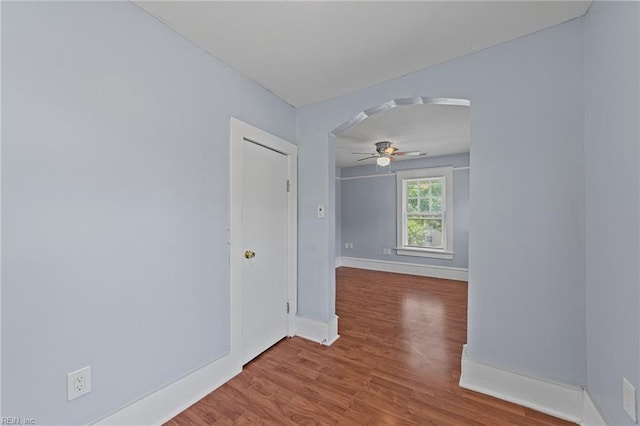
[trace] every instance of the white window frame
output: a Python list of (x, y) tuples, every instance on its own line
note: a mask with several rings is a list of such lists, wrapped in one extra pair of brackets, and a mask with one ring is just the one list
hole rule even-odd
[[(453, 166), (442, 167), (401, 171), (396, 171), (397, 189), (397, 244), (396, 251), (398, 255), (425, 257), (453, 260)], [(407, 239), (406, 231), (407, 227), (406, 222), (407, 216), (406, 207), (407, 203), (406, 182), (409, 180), (435, 178), (444, 177), (444, 184), (443, 188), (444, 198), (443, 225), (444, 249), (410, 247), (406, 245)]]

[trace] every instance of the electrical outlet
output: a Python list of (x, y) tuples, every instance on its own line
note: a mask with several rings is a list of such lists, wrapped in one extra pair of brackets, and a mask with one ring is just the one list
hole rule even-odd
[(344, 245), (346, 250), (347, 249), (349, 248), (349, 243), (345, 243)]
[(92, 367), (88, 366), (81, 369), (71, 372), (67, 374), (67, 394), (68, 402), (83, 395), (91, 391), (91, 368)]
[(349, 243), (349, 248), (352, 249), (353, 247), (353, 243)]
[(637, 422), (636, 392), (636, 390), (623, 376), (623, 409), (627, 412), (634, 422)]
[(392, 249), (390, 248), (383, 248), (383, 255), (392, 255)]

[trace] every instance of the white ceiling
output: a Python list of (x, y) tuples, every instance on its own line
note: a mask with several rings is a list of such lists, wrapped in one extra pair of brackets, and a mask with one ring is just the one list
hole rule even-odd
[[(426, 152), (428, 157), (469, 152), (470, 140), (470, 108), (465, 106), (427, 105), (413, 105), (393, 108), (371, 116), (347, 130), (336, 138), (336, 167), (347, 167), (366, 164), (373, 164), (375, 160), (356, 161), (366, 155), (355, 155), (354, 152), (367, 152), (376, 153), (374, 143), (380, 141), (389, 141), (401, 151), (417, 151)], [(409, 160), (417, 157), (397, 157), (401, 160)]]
[(304, 1), (253, 2), (237, 1), (141, 1), (135, 3), (237, 70), (265, 87), (294, 106), (301, 106), (340, 95), (504, 42), (583, 15), (590, 5), (589, 1), (427, 1), (420, 2), (384, 1)]

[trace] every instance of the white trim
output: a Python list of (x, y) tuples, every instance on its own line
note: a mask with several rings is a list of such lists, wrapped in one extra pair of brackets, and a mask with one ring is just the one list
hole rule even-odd
[(461, 363), (462, 369), (459, 385), (463, 388), (489, 395), (511, 402), (566, 420), (576, 423), (581, 421), (583, 413), (583, 392), (581, 388), (535, 378), (518, 373), (481, 364), (471, 360), (467, 356), (466, 344), (463, 350)]
[(297, 156), (297, 147), (295, 144), (271, 134), (234, 117), (230, 118), (231, 133), (237, 134), (259, 144), (279, 152), (285, 155)]
[(338, 321), (339, 317), (337, 315), (333, 315), (333, 316), (328, 325), (328, 331), (327, 338), (326, 342), (323, 342), (324, 345), (329, 346), (333, 344), (340, 337), (338, 333)]
[(295, 334), (300, 337), (328, 346), (332, 344), (340, 337), (338, 333), (338, 316), (334, 315), (332, 319), (327, 323), (298, 316), (296, 319), (296, 324), (297, 328)]
[(335, 268), (337, 268), (341, 266), (342, 266), (341, 257), (336, 256), (335, 259)]
[(112, 414), (92, 424), (101, 426), (114, 425), (160, 425), (165, 423), (241, 372), (241, 367), (237, 361), (233, 359), (230, 354), (219, 359), (156, 391)]
[(242, 192), (243, 158), (242, 141), (246, 139), (286, 155), (288, 167), (288, 178), (290, 182), (288, 197), (288, 271), (287, 277), (289, 310), (288, 319), (288, 336), (293, 336), (296, 328), (297, 296), (297, 146), (289, 142), (235, 118), (231, 116), (230, 125), (230, 165), (230, 258), (231, 308), (231, 355), (241, 360), (242, 356), (242, 282), (241, 275), (244, 249), (242, 245)]
[(470, 106), (470, 101), (466, 99), (428, 97), (412, 96), (414, 97), (398, 98), (387, 101), (382, 104), (369, 108), (357, 114), (352, 118), (334, 129), (328, 134), (332, 136), (338, 136), (362, 121), (371, 116), (394, 108), (403, 106), (427, 104), (434, 105), (445, 105)]
[(593, 402), (590, 396), (585, 389), (583, 392), (583, 401), (582, 420), (580, 423), (581, 426), (608, 426), (608, 423), (604, 419)]
[[(354, 176), (344, 177), (336, 176), (335, 179), (338, 180), (347, 180), (367, 178), (385, 177), (392, 176), (396, 176), (396, 172), (389, 173), (379, 174), (368, 175)], [(456, 171), (470, 170), (470, 166), (454, 166), (453, 169), (454, 173)], [(397, 170), (401, 172), (405, 170)]]
[(394, 172), (392, 173), (378, 174), (372, 175), (350, 176), (352, 177), (336, 177), (337, 180), (347, 180), (358, 179), (367, 178), (388, 177), (395, 177), (396, 173)]
[(340, 257), (340, 266), (379, 271), (429, 277), (464, 281), (468, 281), (468, 269), (464, 268), (447, 267), (441, 266), (427, 265), (399, 262), (347, 257)]
[(398, 256), (399, 255), (407, 256), (424, 257), (442, 259), (453, 260), (454, 252), (448, 252), (441, 250), (434, 250), (420, 248), (406, 247), (399, 247), (395, 249)]
[(425, 179), (439, 177), (450, 177), (449, 173), (453, 170), (453, 166), (438, 166), (434, 167), (427, 167), (418, 169), (414, 169), (400, 170), (396, 171), (396, 176), (402, 179)]

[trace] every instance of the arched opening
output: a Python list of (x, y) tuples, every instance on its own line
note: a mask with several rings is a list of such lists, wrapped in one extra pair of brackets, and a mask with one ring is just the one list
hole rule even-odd
[[(470, 101), (465, 99), (422, 97), (393, 99), (361, 112), (329, 133), (330, 157), (335, 165), (335, 250), (336, 266), (358, 269), (340, 269), (336, 279), (338, 289), (346, 289), (341, 280), (371, 280), (372, 285), (361, 288), (372, 304), (386, 305), (374, 293), (390, 292), (393, 308), (381, 314), (381, 322), (392, 320), (398, 333), (424, 343), (415, 327), (428, 315), (430, 345), (450, 352), (451, 342), (445, 337), (449, 333), (457, 334), (457, 351), (466, 340), (466, 324), (452, 331), (446, 322), (453, 309), (439, 297), (450, 289), (456, 300), (456, 312), (466, 318), (466, 283), (452, 283), (450, 288), (443, 279), (437, 282), (439, 296), (432, 297), (419, 291), (402, 295), (373, 282), (380, 277), (368, 271), (389, 272), (460, 281), (468, 281), (469, 194), (470, 180)], [(336, 299), (336, 314), (346, 316), (341, 322), (344, 332), (353, 332), (354, 325), (345, 321), (360, 314), (345, 310), (345, 301)], [(409, 354), (408, 363), (421, 363), (417, 344), (403, 354)], [(376, 321), (372, 314), (373, 321), (354, 333), (358, 335), (373, 333)], [(340, 290), (335, 296), (353, 298), (354, 294)], [(409, 277), (410, 285), (422, 282)]]
[[(406, 206), (402, 206), (398, 191), (402, 189), (391, 179), (375, 179), (376, 184), (362, 185), (355, 198), (362, 194), (365, 200), (346, 199), (365, 210), (350, 215), (365, 218), (366, 208), (374, 191), (384, 187), (386, 209), (378, 203), (369, 207), (394, 223), (392, 229), (379, 221), (366, 220), (371, 226), (384, 226), (384, 243), (361, 237), (371, 247), (353, 247), (354, 241), (342, 239), (342, 205), (341, 200), (343, 181), (362, 181), (380, 177), (400, 179), (398, 172), (406, 175), (408, 170), (450, 167), (464, 184), (456, 185), (463, 195), (449, 200), (449, 205), (436, 203), (442, 214), (435, 224), (442, 225), (447, 221), (450, 241), (446, 245), (438, 235), (438, 242), (430, 253), (401, 251), (407, 258), (394, 258), (399, 261), (450, 269), (425, 271), (444, 278), (466, 279), (468, 266), (468, 201), (470, 166), (470, 101), (466, 99), (433, 97), (411, 97), (390, 100), (361, 112), (339, 126), (329, 133), (330, 159), (335, 165), (335, 195), (336, 265), (340, 264), (342, 250), (356, 250), (344, 257), (366, 258), (365, 251), (375, 260), (393, 260), (382, 256), (394, 256), (403, 245), (408, 248), (425, 239), (433, 240), (433, 232), (424, 238), (407, 238), (406, 224), (400, 224)], [(424, 224), (429, 221), (414, 218), (411, 223), (415, 235), (417, 222)], [(456, 259), (452, 257), (454, 243), (458, 246)], [(449, 255), (438, 255), (436, 248), (440, 248)], [(452, 186), (441, 202), (453, 192)], [(440, 234), (444, 229), (430, 230)], [(447, 275), (443, 272), (451, 272), (456, 268), (455, 273)], [(431, 262), (424, 258), (436, 259)]]

